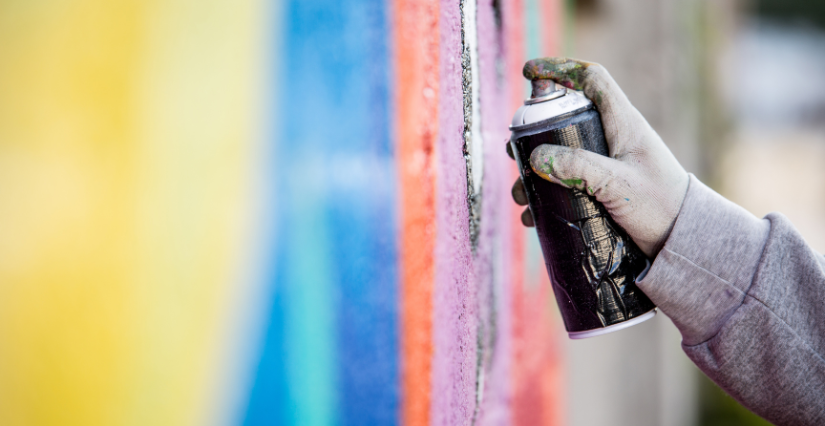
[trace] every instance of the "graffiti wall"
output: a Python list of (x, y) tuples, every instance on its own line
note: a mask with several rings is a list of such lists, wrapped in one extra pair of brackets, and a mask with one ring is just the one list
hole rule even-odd
[(397, 424), (411, 425), (564, 424), (560, 340), (563, 335), (534, 235), (519, 224), (520, 211), (510, 198), (510, 186), (518, 173), (504, 151), (511, 114), (528, 94), (520, 69), (527, 58), (560, 53), (564, 23), (561, 0), (373, 0), (193, 1), (14, 0), (0, 3), (0, 248), (0, 422), (5, 425), (217, 424), (280, 425)]

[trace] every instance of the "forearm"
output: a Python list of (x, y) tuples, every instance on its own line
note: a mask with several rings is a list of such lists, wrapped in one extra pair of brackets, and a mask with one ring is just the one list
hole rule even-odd
[(825, 353), (825, 258), (811, 251), (786, 219), (778, 214), (760, 220), (717, 194), (691, 176), (690, 187), (677, 220), (663, 250), (659, 253), (648, 276), (638, 285), (674, 322), (682, 333), (684, 351), (710, 378), (750, 409), (777, 424), (825, 424), (825, 363), (821, 354)]

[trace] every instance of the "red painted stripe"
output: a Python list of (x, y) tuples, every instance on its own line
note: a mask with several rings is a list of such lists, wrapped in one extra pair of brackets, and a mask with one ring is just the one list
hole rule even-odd
[[(516, 425), (561, 425), (564, 421), (564, 400), (562, 392), (564, 388), (563, 364), (559, 339), (566, 338), (563, 326), (558, 316), (552, 289), (543, 262), (539, 262), (533, 270), (526, 270), (525, 259), (525, 232), (518, 218), (523, 209), (512, 203), (513, 252), (512, 301), (513, 305), (512, 422)], [(558, 54), (561, 44), (561, 29), (562, 17), (560, 0), (544, 0), (539, 4), (542, 15), (541, 34), (526, 34), (523, 15), (525, 6), (522, 0), (515, 0), (509, 3), (508, 32), (508, 42), (507, 73), (511, 90), (510, 100), (512, 112), (521, 106), (525, 95), (525, 82), (520, 71), (526, 59), (525, 36), (542, 37), (543, 54), (547, 56)], [(511, 175), (513, 181), (518, 174), (513, 163)]]
[[(562, 345), (562, 339), (568, 339), (557, 307), (550, 280), (543, 263), (540, 263), (535, 273), (540, 277), (541, 299), (537, 299), (536, 310), (540, 315), (542, 327), (533, 338), (541, 345), (540, 351), (543, 355), (540, 374), (542, 385), (542, 404), (548, 408), (545, 412), (540, 424), (549, 425), (561, 425), (566, 423), (566, 402), (564, 398), (565, 381)], [(562, 54), (563, 42), (564, 9), (565, 5), (564, 0), (542, 0), (540, 5), (543, 21), (547, 24), (541, 26), (543, 41), (543, 55), (548, 56), (558, 56)]]
[[(512, 355), (511, 370), (512, 402), (511, 411), (513, 425), (524, 424), (523, 414), (533, 408), (523, 391), (526, 371), (520, 360), (524, 357), (525, 328), (524, 305), (524, 231), (519, 219), (523, 208), (510, 202), (512, 243), (513, 251), (511, 261), (512, 275), (510, 285), (512, 309)], [(506, 73), (508, 80), (510, 110), (514, 112), (523, 103), (524, 89), (524, 80), (521, 72), (525, 57), (525, 39), (524, 4), (523, 0), (513, 0), (507, 3), (504, 18), (506, 41)], [(512, 182), (519, 176), (515, 162), (511, 162), (508, 181)]]
[(548, 25), (541, 25), (541, 31), (543, 54), (547, 56), (557, 56), (562, 54), (562, 43), (564, 19), (564, 5), (563, 0), (541, 0), (540, 5), (542, 18), (542, 22), (548, 23)]

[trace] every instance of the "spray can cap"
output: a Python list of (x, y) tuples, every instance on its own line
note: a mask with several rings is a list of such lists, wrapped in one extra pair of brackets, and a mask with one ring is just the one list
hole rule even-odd
[(531, 98), (524, 101), (524, 105), (519, 108), (514, 115), (510, 127), (511, 131), (521, 131), (535, 126), (559, 116), (591, 107), (592, 103), (580, 92), (567, 89), (547, 79), (532, 80), (532, 93)]

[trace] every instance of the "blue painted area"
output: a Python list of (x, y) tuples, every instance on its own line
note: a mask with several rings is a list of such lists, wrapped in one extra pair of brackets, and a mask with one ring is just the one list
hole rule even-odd
[(285, 0), (281, 22), (274, 26), (280, 30), (281, 47), (274, 48), (281, 66), (276, 88), (280, 127), (273, 131), (274, 156), (271, 171), (277, 184), (276, 233), (270, 288), (274, 288), (268, 327), (245, 419), (246, 425), (394, 424), (398, 422), (399, 394), (396, 228), (396, 176), (390, 132), (389, 47), (390, 40), (385, 2), (376, 0)]
[[(537, 58), (545, 56), (544, 53), (543, 39), (541, 35), (541, 29), (542, 25), (547, 25), (547, 23), (542, 21), (541, 0), (524, 0), (524, 7), (525, 51), (526, 56), (525, 61), (531, 59)], [(528, 80), (524, 80), (522, 93), (523, 92), (528, 99), (532, 90)]]

